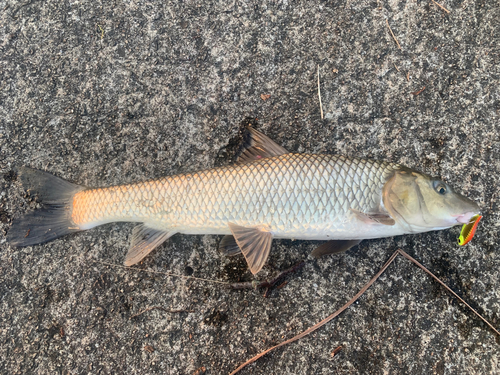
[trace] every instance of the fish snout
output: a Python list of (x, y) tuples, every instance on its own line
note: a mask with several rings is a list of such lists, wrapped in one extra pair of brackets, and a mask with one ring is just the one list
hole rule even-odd
[(457, 199), (455, 204), (456, 210), (454, 215), (452, 215), (456, 220), (457, 224), (468, 224), (475, 215), (480, 215), (480, 209), (479, 205), (475, 202), (465, 197), (461, 196), (457, 194)]

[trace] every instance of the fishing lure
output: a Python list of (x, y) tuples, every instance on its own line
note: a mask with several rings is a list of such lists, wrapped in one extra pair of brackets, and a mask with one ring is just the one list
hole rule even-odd
[(478, 224), (482, 217), (481, 215), (474, 215), (468, 223), (463, 225), (460, 235), (458, 239), (458, 243), (461, 247), (469, 242), (470, 242), (475, 234)]

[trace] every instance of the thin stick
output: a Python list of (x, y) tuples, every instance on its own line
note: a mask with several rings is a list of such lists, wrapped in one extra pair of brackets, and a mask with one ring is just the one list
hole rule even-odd
[(255, 289), (265, 287), (272, 287), (281, 279), (288, 274), (297, 271), (305, 265), (305, 261), (302, 261), (280, 273), (280, 274), (270, 281), (265, 281), (239, 282), (233, 283), (210, 279), (198, 278), (198, 277), (182, 275), (173, 273), (142, 269), (134, 267), (124, 266), (103, 261), (94, 260), (92, 259), (93, 262), (124, 269), (129, 270), (147, 272), (154, 273), (170, 277), (177, 277), (185, 279), (190, 279), (198, 281), (209, 282), (213, 283), (222, 284), (226, 286), (231, 289)]
[(93, 262), (124, 269), (137, 271), (154, 273), (159, 274), (166, 276), (173, 277), (177, 277), (186, 279), (190, 279), (199, 281), (215, 283), (220, 284), (229, 285), (230, 283), (222, 281), (207, 279), (177, 274), (151, 270), (146, 270), (134, 267), (123, 266), (121, 265), (106, 262), (102, 261), (92, 260)]
[(400, 50), (401, 48), (401, 47), (392, 30), (387, 19), (386, 18), (387, 27), (388, 27), (391, 34), (397, 45)]
[(432, 0), (434, 4), (435, 4), (439, 7), (444, 11), (447, 13), (450, 13), (450, 11), (445, 8), (445, 7), (433, 0)]
[(417, 96), (425, 90), (426, 86), (423, 87), (423, 88), (415, 92), (410, 93), (415, 96)]
[(297, 271), (305, 265), (305, 261), (301, 261), (295, 265), (285, 270), (278, 274), (275, 278), (270, 281), (264, 281), (260, 282), (256, 281), (248, 282), (243, 282), (231, 283), (227, 286), (231, 289), (237, 289), (235, 290), (244, 289), (254, 289), (266, 287), (267, 288), (272, 288), (279, 281), (285, 276), (290, 273)]
[(345, 310), (361, 296), (380, 276), (399, 254), (412, 262), (431, 276), (463, 303), (481, 319), (496, 333), (500, 336), (500, 332), (496, 329), (484, 318), (460, 297), (421, 264), (402, 250), (397, 249), (376, 275), (345, 305), (329, 316), (305, 331), (291, 338), (258, 354), (238, 367), (237, 369), (230, 373), (230, 375), (234, 375), (249, 364), (254, 362), (266, 354), (275, 349), (298, 340), (303, 337), (315, 331), (333, 319)]
[(494, 327), (474, 309), (466, 302), (451, 289), (438, 278), (416, 260), (410, 256), (404, 251), (399, 249), (398, 252), (403, 256), (412, 262), (428, 274), (440, 284), (448, 291), (452, 294), (464, 304), (475, 314), (484, 322), (496, 333), (500, 336), (500, 332)]
[(254, 362), (266, 354), (275, 349), (298, 340), (303, 337), (313, 332), (321, 327), (333, 319), (345, 310), (361, 296), (380, 276), (393, 261), (396, 257), (398, 255), (398, 251), (396, 251), (379, 271), (353, 298), (343, 306), (335, 312), (329, 316), (313, 326), (309, 328), (305, 331), (281, 343), (266, 350), (255, 356), (238, 367), (237, 369), (230, 373), (230, 375), (234, 375), (242, 369), (249, 364)]
[(320, 88), (320, 83), (319, 70), (319, 66), (318, 64), (317, 71), (317, 77), (318, 93), (320, 108), (321, 117), (322, 121), (324, 119), (322, 105), (321, 95)]

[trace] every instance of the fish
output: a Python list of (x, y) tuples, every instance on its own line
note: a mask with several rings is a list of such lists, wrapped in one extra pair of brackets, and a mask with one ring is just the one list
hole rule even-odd
[(337, 155), (323, 154), (291, 153), (254, 128), (249, 128), (240, 156), (233, 165), (168, 176), (159, 179), (109, 187), (91, 188), (69, 182), (46, 172), (22, 166), (18, 173), (25, 189), (36, 194), (42, 207), (26, 213), (14, 221), (7, 235), (8, 243), (14, 247), (32, 246), (50, 241), (64, 235), (90, 229), (111, 222), (139, 222), (132, 231), (131, 242), (124, 264), (128, 266), (136, 264), (176, 233), (224, 235), (218, 247), (224, 255), (230, 256), (242, 253), (252, 274), (257, 274), (267, 262), (273, 239), (327, 240), (311, 253), (315, 257), (346, 251), (363, 240), (440, 230), (467, 223), (481, 211), (475, 202), (457, 193), (442, 180), (395, 163)]

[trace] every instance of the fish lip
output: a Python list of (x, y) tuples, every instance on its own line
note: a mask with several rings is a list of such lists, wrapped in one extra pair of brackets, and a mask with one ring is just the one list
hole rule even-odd
[(477, 215), (478, 213), (470, 211), (462, 214), (454, 215), (452, 216), (456, 217), (457, 223), (466, 224), (468, 224), (473, 216)]

